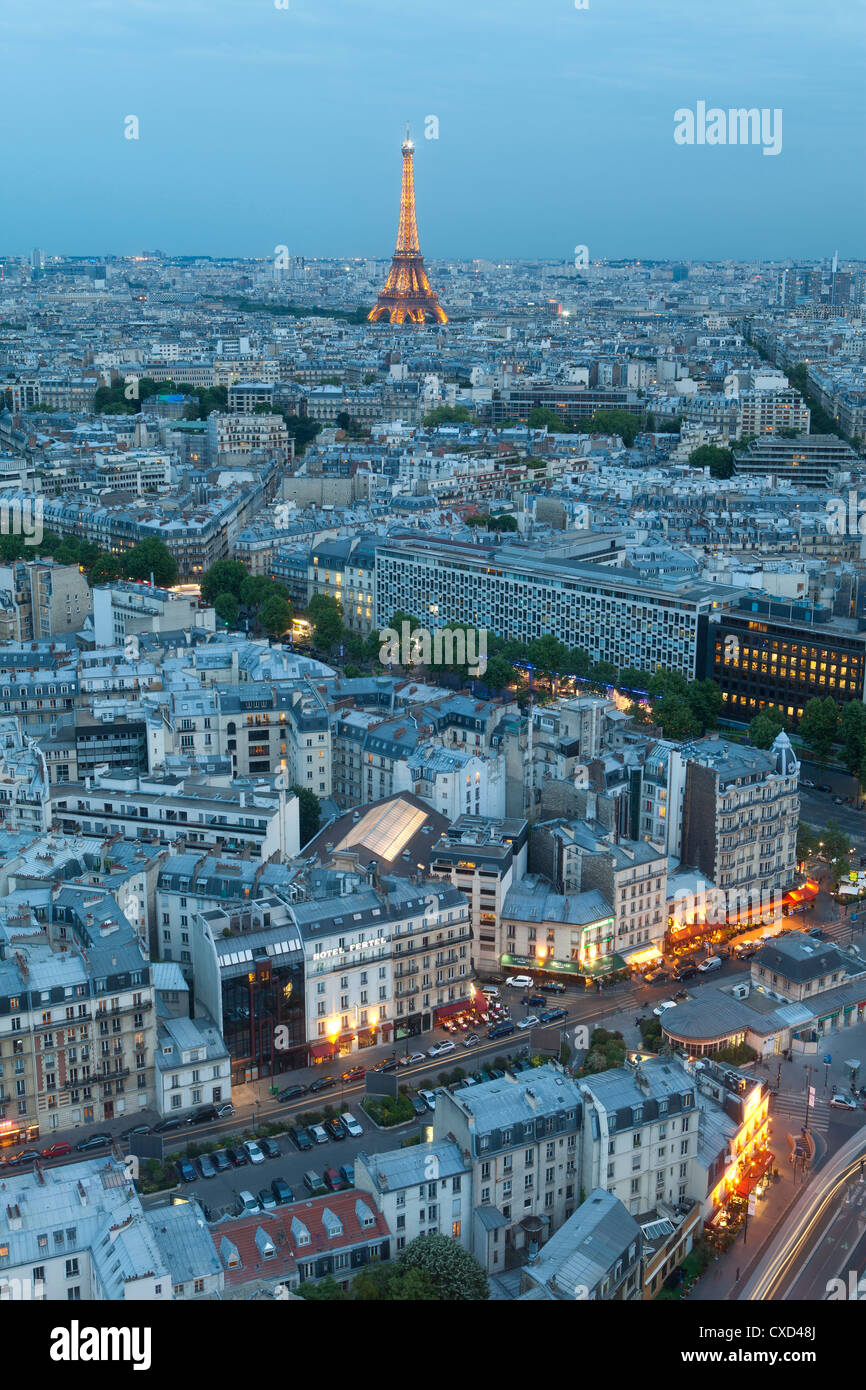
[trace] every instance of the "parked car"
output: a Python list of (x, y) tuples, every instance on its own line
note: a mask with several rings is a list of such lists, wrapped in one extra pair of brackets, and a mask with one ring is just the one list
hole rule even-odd
[(6, 1161), (8, 1165), (25, 1165), (42, 1158), (42, 1154), (38, 1149), (30, 1148), (24, 1148), (8, 1158)]
[(91, 1150), (104, 1147), (112, 1143), (112, 1136), (106, 1133), (98, 1133), (83, 1140), (76, 1145), (76, 1152), (87, 1152)]
[(649, 984), (662, 983), (667, 982), (669, 976), (668, 972), (660, 968), (655, 968), (646, 972), (643, 977), (645, 983)]
[(406, 1055), (400, 1059), (400, 1065), (410, 1065), (422, 1063), (426, 1060), (426, 1054), (421, 1052), (415, 1052)]
[(422, 1097), (419, 1095), (411, 1098), (411, 1104), (416, 1115), (422, 1116), (428, 1112), (428, 1106)]
[(270, 1211), (275, 1210), (278, 1204), (273, 1192), (269, 1189), (263, 1189), (258, 1192), (257, 1197), (260, 1207), (265, 1211)]
[(339, 1117), (349, 1137), (361, 1137), (364, 1132), (363, 1127), (359, 1121), (349, 1112), (345, 1112)]
[(133, 1127), (122, 1132), (120, 1139), (125, 1140), (137, 1136), (151, 1133), (151, 1126), (147, 1124), (141, 1124)]
[(310, 1084), (308, 1089), (310, 1094), (316, 1094), (326, 1089), (333, 1088), (336, 1084), (336, 1078), (330, 1075), (317, 1079)]
[(566, 987), (564, 983), (560, 981), (547, 981), (538, 987), (542, 989), (547, 993), (552, 992), (560, 994), (566, 993)]
[(345, 1164), (340, 1167), (339, 1172), (345, 1185), (350, 1188), (354, 1187), (354, 1165), (350, 1164)]
[(430, 1111), (435, 1111), (436, 1103), (436, 1096), (435, 1092), (429, 1089), (422, 1089), (418, 1091), (418, 1096), (423, 1099)]
[(311, 1125), (308, 1129), (308, 1133), (315, 1144), (328, 1143), (328, 1134), (322, 1125)]
[(487, 999), (498, 999), (500, 996), (500, 990), (495, 986), (489, 985), (482, 987), (482, 992)]
[(505, 1076), (505, 1071), (499, 1068), (490, 1068), (486, 1073), (485, 1079), (500, 1079)]
[(324, 1170), (323, 1176), (324, 1184), (330, 1191), (334, 1192), (340, 1190), (342, 1183), (339, 1171), (335, 1168), (329, 1167)]
[(511, 1022), (498, 1023), (488, 1030), (488, 1039), (497, 1039), (511, 1035), (515, 1030), (515, 1025)]
[(524, 996), (523, 1002), (525, 1006), (542, 1007), (546, 1006), (547, 1001), (544, 995), (536, 993)]
[(211, 1155), (211, 1159), (217, 1172), (220, 1173), (230, 1171), (232, 1164), (225, 1150), (217, 1150)]
[(271, 1189), (277, 1205), (281, 1205), (289, 1203), (294, 1200), (294, 1195), (292, 1189), (284, 1179), (280, 1178), (272, 1180)]
[(825, 941), (830, 939), (827, 934), (821, 928), (815, 927), (809, 930), (808, 935), (816, 940)]
[(662, 1002), (652, 1010), (655, 1016), (660, 1017), (668, 1009), (676, 1007), (676, 1001), (672, 1000), (668, 1000)]
[(230, 1102), (223, 1102), (216, 1105), (217, 1118), (223, 1118), (233, 1116), (235, 1112), (233, 1104)]
[(298, 1127), (293, 1127), (288, 1130), (288, 1134), (291, 1141), (299, 1151), (306, 1151), (312, 1148), (313, 1142), (306, 1130)]
[(304, 1176), (304, 1185), (311, 1194), (313, 1194), (324, 1188), (324, 1182), (321, 1176), (314, 1170), (308, 1170)]
[(259, 1203), (255, 1196), (249, 1190), (241, 1190), (238, 1194), (238, 1202), (241, 1215), (252, 1214), (257, 1214), (260, 1210)]
[(202, 1178), (207, 1179), (217, 1177), (217, 1170), (210, 1154), (204, 1154), (199, 1157), (197, 1161)]
[(249, 1161), (248, 1155), (243, 1147), (235, 1149), (230, 1147), (226, 1149), (226, 1154), (233, 1166), (238, 1167), (247, 1165)]
[(675, 981), (681, 981), (695, 977), (700, 967), (695, 964), (689, 963), (675, 969), (673, 977)]
[(42, 1151), (42, 1157), (47, 1158), (58, 1158), (72, 1153), (72, 1147), (70, 1143), (62, 1141), (49, 1146)]
[(443, 1041), (435, 1044), (428, 1049), (428, 1057), (436, 1057), (456, 1050), (456, 1044), (452, 1039), (447, 1039)]
[(463, 1040), (463, 1046), (468, 1049), (480, 1045), (480, 1039), (478, 1035), (474, 1033), (468, 1033)]
[(829, 1106), (842, 1109), (849, 1111), (856, 1111), (858, 1107), (855, 1101), (844, 1094), (838, 1093), (834, 1093), (829, 1100)]
[(539, 1020), (537, 1016), (533, 1014), (530, 1014), (525, 1017), (517, 1021), (516, 1026), (519, 1030), (526, 1030), (538, 1024)]
[(352, 1082), (360, 1080), (366, 1075), (366, 1068), (361, 1065), (357, 1065), (350, 1068), (342, 1074), (342, 1080), (346, 1082)]
[(167, 1133), (181, 1128), (183, 1121), (180, 1117), (171, 1116), (153, 1126), (152, 1132), (155, 1134)]
[(717, 955), (712, 955), (701, 961), (697, 968), (700, 972), (705, 973), (720, 968), (723, 962), (721, 957)]
[(392, 1056), (383, 1060), (374, 1066), (372, 1070), (376, 1073), (384, 1073), (392, 1071), (396, 1069), (398, 1065), (397, 1058)]
[(196, 1181), (197, 1174), (193, 1165), (189, 1160), (181, 1158), (176, 1161), (176, 1170), (179, 1180), (185, 1183), (190, 1183)]
[(528, 975), (519, 974), (514, 976), (507, 978), (505, 982), (508, 987), (523, 989), (528, 989), (533, 987), (534, 982), (532, 977)]
[(339, 1119), (329, 1119), (324, 1122), (324, 1128), (331, 1139), (335, 1141), (340, 1141), (348, 1137), (347, 1133), (342, 1123)]
[(292, 1100), (307, 1094), (309, 1088), (304, 1084), (295, 1084), (285, 1088), (279, 1092), (278, 1099), (282, 1104)]
[(281, 1156), (281, 1151), (276, 1141), (270, 1138), (264, 1138), (257, 1141), (260, 1148), (268, 1159), (274, 1159)]
[(832, 787), (828, 784), (822, 784), (818, 789), (825, 793), (832, 793)]
[(265, 1155), (257, 1142), (253, 1140), (244, 1141), (243, 1148), (247, 1155), (251, 1164), (256, 1165), (263, 1163), (265, 1160)]
[(195, 1111), (187, 1117), (187, 1123), (197, 1125), (218, 1119), (216, 1106), (210, 1105)]

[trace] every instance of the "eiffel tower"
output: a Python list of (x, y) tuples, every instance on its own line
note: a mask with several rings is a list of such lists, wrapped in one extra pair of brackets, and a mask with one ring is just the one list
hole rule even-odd
[(389, 275), (375, 305), (368, 316), (369, 322), (377, 322), (387, 316), (392, 324), (412, 323), (423, 324), (428, 314), (439, 324), (447, 323), (447, 317), (430, 286), (420, 251), (415, 206), (413, 161), (414, 147), (407, 124), (407, 134), (402, 146), (403, 157), (400, 214), (396, 246)]

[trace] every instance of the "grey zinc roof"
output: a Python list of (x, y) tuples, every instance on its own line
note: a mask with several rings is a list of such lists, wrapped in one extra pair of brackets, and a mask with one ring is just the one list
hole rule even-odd
[(528, 1123), (542, 1116), (580, 1107), (580, 1092), (576, 1083), (551, 1065), (545, 1065), (513, 1078), (509, 1076), (482, 1083), (459, 1092), (451, 1098), (474, 1122), (476, 1134), (483, 1134), (510, 1126), (517, 1122)]
[(449, 1177), (467, 1171), (459, 1148), (453, 1141), (439, 1140), (430, 1143), (374, 1154), (359, 1153), (358, 1160), (364, 1163), (371, 1175), (378, 1191), (382, 1193), (416, 1185), (428, 1181), (431, 1160), (435, 1161), (437, 1176), (441, 1178)]
[(555, 1296), (574, 1300), (578, 1285), (593, 1290), (627, 1248), (640, 1239), (640, 1226), (617, 1197), (598, 1187), (591, 1192), (586, 1200), (540, 1250), (537, 1258), (526, 1267), (526, 1273), (539, 1283), (548, 1287)]

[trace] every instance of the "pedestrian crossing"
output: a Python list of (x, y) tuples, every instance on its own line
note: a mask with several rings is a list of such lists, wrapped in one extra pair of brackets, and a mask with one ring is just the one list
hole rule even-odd
[[(804, 1091), (798, 1092), (781, 1090), (771, 1097), (770, 1116), (796, 1137), (806, 1122), (806, 1099)], [(831, 1114), (828, 1099), (817, 1095), (814, 1103), (809, 1105), (809, 1129), (826, 1134)]]

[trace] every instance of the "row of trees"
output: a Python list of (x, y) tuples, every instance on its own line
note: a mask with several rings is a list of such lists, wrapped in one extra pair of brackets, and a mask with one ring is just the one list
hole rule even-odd
[(301, 1284), (297, 1293), (309, 1301), (484, 1301), (489, 1299), (489, 1282), (483, 1267), (454, 1239), (438, 1234), (416, 1236), (393, 1262), (373, 1262), (356, 1275), (346, 1292), (331, 1275), (318, 1283)]
[(122, 579), (150, 581), (152, 575), (155, 584), (162, 587), (174, 584), (178, 577), (178, 565), (163, 542), (155, 538), (143, 540), (130, 550), (115, 555), (101, 551), (97, 545), (74, 536), (62, 537), (52, 532), (45, 532), (39, 545), (29, 547), (22, 536), (8, 535), (0, 536), (0, 558), (9, 563), (24, 558), (54, 558), (59, 564), (79, 565), (92, 585), (99, 585)]
[(213, 605), (219, 618), (231, 629), (237, 626), (242, 613), (251, 618), (270, 636), (280, 636), (291, 628), (293, 612), (286, 588), (281, 584), (265, 576), (252, 576), (241, 561), (222, 560), (210, 567), (202, 577), (201, 586), (202, 599)]
[(158, 381), (142, 376), (134, 387), (121, 380), (96, 389), (93, 408), (95, 414), (138, 414), (145, 400), (154, 395), (177, 394), (193, 398), (184, 409), (184, 420), (206, 419), (212, 410), (225, 410), (227, 405), (227, 388), (223, 386), (200, 388), (187, 383), (176, 383), (171, 380)]
[[(828, 759), (834, 746), (838, 745), (842, 762), (849, 772), (862, 782), (866, 782), (866, 708), (861, 700), (853, 699), (841, 707), (829, 696), (824, 698), (814, 697), (806, 703), (797, 730), (797, 735), (821, 764)], [(784, 711), (776, 706), (771, 705), (754, 717), (749, 726), (750, 743), (757, 747), (768, 748), (780, 730), (789, 730), (789, 721)]]
[(566, 421), (556, 410), (546, 407), (534, 407), (529, 411), (528, 424), (533, 429), (547, 428), (550, 433), (607, 434), (618, 435), (627, 447), (631, 447), (636, 437), (645, 427), (644, 417), (622, 409), (597, 409), (591, 417), (573, 422)]
[(477, 513), (466, 518), (466, 524), (470, 527), (483, 527), (488, 530), (503, 532), (517, 532), (519, 527), (515, 516), (506, 513), (498, 514), (491, 514)]

